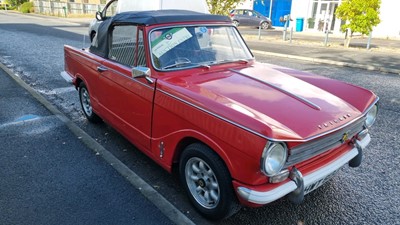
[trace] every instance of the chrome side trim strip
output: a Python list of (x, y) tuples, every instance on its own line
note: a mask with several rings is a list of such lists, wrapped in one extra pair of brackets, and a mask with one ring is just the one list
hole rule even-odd
[(265, 84), (290, 96), (296, 99), (312, 108), (317, 110), (321, 110), (321, 107), (314, 103), (300, 96), (290, 92), (273, 84), (269, 82), (264, 81), (249, 75), (233, 69), (230, 69), (230, 71), (234, 72), (247, 77), (258, 81)]
[[(247, 201), (257, 204), (266, 204), (274, 201), (288, 194), (296, 189), (297, 187), (294, 181), (290, 181), (276, 188), (269, 191), (263, 192), (257, 191), (244, 187), (238, 187), (236, 191), (239, 195), (241, 197)], [(304, 188), (324, 178), (333, 173), (337, 170), (343, 166), (356, 156), (357, 156), (358, 152), (357, 147), (355, 147), (333, 162), (314, 172), (303, 177), (304, 183)], [(366, 138), (361, 141), (359, 145), (364, 147), (369, 144), (370, 138)]]
[[(108, 71), (113, 71), (115, 73), (119, 75), (130, 79), (135, 82), (144, 86), (151, 89), (154, 89), (154, 87), (147, 85), (133, 78), (122, 73), (111, 68), (105, 66), (99, 62), (96, 61), (87, 57), (83, 56), (83, 55), (72, 52), (71, 54), (73, 54), (79, 57), (83, 58), (96, 64), (101, 65), (106, 69), (110, 70)], [(150, 78), (153, 79), (155, 78)], [(122, 66), (124, 66), (123, 64)]]
[(329, 131), (324, 132), (314, 136), (312, 136), (306, 139), (297, 140), (279, 139), (275, 139), (262, 134), (244, 126), (237, 123), (226, 118), (216, 114), (199, 106), (185, 100), (172, 94), (160, 89), (156, 90), (159, 91), (175, 99), (191, 106), (195, 108), (213, 116), (231, 124), (258, 136), (266, 139), (270, 141), (283, 142), (306, 142), (320, 137), (328, 134), (333, 133), (357, 121), (361, 118), (365, 116), (369, 109), (379, 101), (379, 100), (378, 96), (377, 98), (365, 112), (358, 117), (348, 123), (344, 124), (341, 126)]

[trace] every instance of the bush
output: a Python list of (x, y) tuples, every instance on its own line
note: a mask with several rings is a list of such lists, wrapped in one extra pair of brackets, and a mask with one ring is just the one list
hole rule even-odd
[(34, 7), (33, 2), (27, 2), (23, 3), (20, 7), (20, 11), (23, 13), (30, 13), (34, 12)]
[(0, 10), (5, 10), (5, 9), (10, 10), (14, 10), (17, 8), (14, 6), (7, 5), (7, 7), (4, 5), (0, 5)]

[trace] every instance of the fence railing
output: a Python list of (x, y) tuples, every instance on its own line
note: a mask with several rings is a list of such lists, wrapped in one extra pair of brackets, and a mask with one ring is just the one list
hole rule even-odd
[(63, 2), (45, 1), (35, 0), (34, 3), (34, 8), (36, 13), (44, 14), (49, 15), (66, 16), (69, 14), (94, 14), (104, 8), (105, 4), (91, 4), (81, 3)]

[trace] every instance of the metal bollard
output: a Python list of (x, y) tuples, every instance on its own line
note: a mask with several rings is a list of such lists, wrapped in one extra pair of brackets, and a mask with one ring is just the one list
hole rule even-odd
[(287, 39), (287, 34), (288, 20), (285, 20), (284, 28), (283, 33), (283, 41), (286, 41)]
[(286, 41), (286, 27), (283, 32), (283, 41)]
[(290, 34), (290, 43), (292, 43), (293, 29), (293, 27), (291, 27)]
[(327, 47), (327, 45), (329, 37), (329, 32), (330, 31), (326, 30), (326, 34), (324, 42), (324, 46)]
[(63, 6), (63, 8), (65, 19), (67, 16), (67, 11), (65, 6)]
[(372, 37), (372, 32), (370, 32), (368, 39), (367, 46), (367, 50), (371, 49), (370, 48), (371, 41)]

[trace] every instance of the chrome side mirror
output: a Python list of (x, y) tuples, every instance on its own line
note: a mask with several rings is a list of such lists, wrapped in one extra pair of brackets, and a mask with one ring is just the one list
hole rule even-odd
[(132, 70), (132, 77), (135, 78), (145, 78), (147, 82), (151, 84), (155, 82), (150, 78), (151, 74), (151, 72), (150, 68), (146, 67), (139, 66), (137, 67), (133, 67)]
[(98, 11), (97, 11), (95, 16), (98, 21), (102, 21), (103, 19), (102, 12)]

